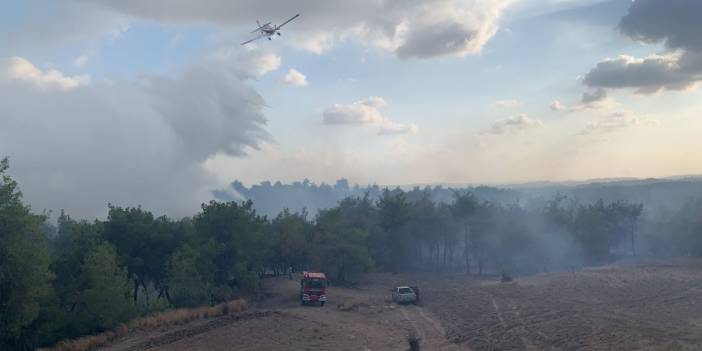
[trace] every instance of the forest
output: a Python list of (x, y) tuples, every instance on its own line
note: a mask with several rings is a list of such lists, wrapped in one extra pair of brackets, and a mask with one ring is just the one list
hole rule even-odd
[(18, 183), (8, 175), (9, 162), (5, 158), (0, 164), (0, 348), (21, 350), (50, 345), (62, 339), (104, 331), (137, 317), (172, 308), (217, 304), (238, 297), (256, 298), (261, 293), (260, 283), (266, 276), (280, 274), (290, 265), (297, 271), (309, 269), (325, 271), (336, 285), (355, 282), (363, 272), (437, 271), (479, 275), (504, 273), (522, 275), (600, 265), (631, 256), (655, 256), (662, 257), (702, 255), (702, 199), (686, 199), (668, 216), (653, 216), (643, 203), (624, 200), (587, 200), (558, 193), (536, 202), (500, 202), (470, 190), (453, 189), (448, 201), (433, 200), (430, 189), (380, 189), (376, 196), (367, 192), (342, 198), (333, 205), (310, 214), (306, 210), (292, 211), (284, 209), (273, 216), (258, 214), (251, 200), (203, 203), (198, 214), (178, 219), (154, 215), (149, 209), (108, 205), (108, 216), (103, 220), (76, 219), (61, 211), (54, 219), (51, 213), (35, 213), (23, 200)]
[[(494, 185), (440, 184), (399, 186), (408, 193), (426, 193), (435, 203), (452, 203), (456, 191), (470, 192), (482, 200), (501, 204), (518, 203), (522, 206), (529, 206), (533, 202), (538, 206), (557, 195), (566, 196), (584, 203), (596, 202), (601, 199), (607, 202), (624, 201), (643, 204), (647, 209), (646, 214), (654, 216), (667, 216), (678, 210), (683, 203), (693, 198), (702, 198), (702, 176), (680, 176), (676, 177), (638, 179), (634, 178), (596, 179), (582, 181), (538, 182)], [(289, 183), (265, 181), (247, 186), (239, 181), (232, 182), (229, 187), (213, 191), (214, 198), (222, 202), (252, 200), (256, 211), (271, 218), (286, 209), (295, 212), (307, 211), (311, 214), (316, 214), (319, 210), (335, 206), (346, 197), (361, 197), (367, 195), (376, 202), (382, 194), (384, 188), (396, 188), (397, 186), (364, 185), (352, 184), (345, 178), (340, 178), (332, 184), (316, 183), (306, 179)]]

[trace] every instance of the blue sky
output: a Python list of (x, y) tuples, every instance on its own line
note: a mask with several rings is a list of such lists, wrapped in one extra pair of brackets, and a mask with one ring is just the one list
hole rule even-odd
[[(259, 2), (208, 0), (198, 3), (171, 3), (167, 1), (35, 0), (7, 2), (0, 13), (1, 94), (10, 102), (0, 108), (0, 155), (11, 156), (12, 170), (36, 208), (54, 208), (79, 188), (95, 187), (95, 196), (69, 205), (75, 212), (99, 216), (105, 202), (146, 205), (171, 213), (186, 213), (208, 198), (209, 191), (237, 179), (249, 184), (267, 180), (332, 182), (341, 176), (361, 184), (472, 183), (500, 183), (630, 176), (649, 177), (702, 172), (699, 112), (702, 106), (697, 83), (702, 74), (698, 40), (674, 31), (682, 27), (697, 29), (697, 20), (675, 25), (676, 14), (695, 10), (657, 0), (514, 0), (362, 1), (352, 6), (343, 1)], [(302, 16), (284, 28), (281, 37), (241, 46), (258, 19), (277, 23), (298, 12)], [(645, 17), (662, 13), (650, 27), (621, 19)], [(293, 69), (304, 76), (287, 77)]]

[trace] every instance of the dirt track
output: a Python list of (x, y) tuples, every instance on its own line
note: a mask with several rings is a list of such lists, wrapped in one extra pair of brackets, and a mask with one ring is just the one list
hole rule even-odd
[[(502, 284), (490, 279), (480, 280), (459, 275), (431, 275), (397, 276), (385, 274), (367, 275), (363, 285), (357, 288), (331, 287), (328, 293), (330, 300), (325, 307), (301, 307), (296, 298), (297, 283), (283, 278), (266, 280), (266, 287), (271, 296), (263, 302), (255, 305), (249, 313), (200, 322), (183, 327), (131, 336), (106, 350), (408, 350), (407, 336), (412, 333), (420, 338), (424, 350), (702, 350), (702, 261), (687, 261), (674, 264), (655, 263), (619, 265), (576, 272), (547, 274), (517, 279), (514, 283)], [(421, 283), (422, 304), (418, 306), (396, 306), (390, 302), (390, 288), (395, 284), (416, 281)]]

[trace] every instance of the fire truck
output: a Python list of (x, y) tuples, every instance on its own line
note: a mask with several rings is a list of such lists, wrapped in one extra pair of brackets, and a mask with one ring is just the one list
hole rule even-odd
[(313, 304), (319, 302), (321, 306), (324, 306), (326, 299), (326, 295), (327, 279), (324, 273), (304, 271), (300, 284), (300, 301), (301, 305)]

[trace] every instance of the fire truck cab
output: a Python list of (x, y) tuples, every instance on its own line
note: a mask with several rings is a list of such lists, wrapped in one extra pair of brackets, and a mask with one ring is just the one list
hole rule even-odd
[(300, 301), (301, 305), (314, 304), (312, 303), (319, 302), (321, 306), (324, 306), (326, 299), (326, 295), (327, 279), (324, 273), (304, 271), (300, 284)]

